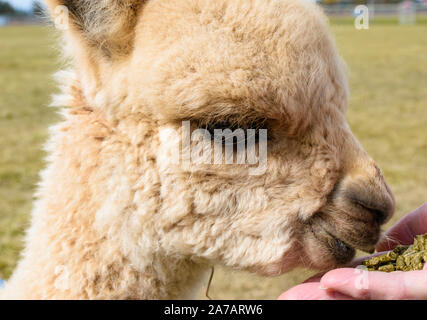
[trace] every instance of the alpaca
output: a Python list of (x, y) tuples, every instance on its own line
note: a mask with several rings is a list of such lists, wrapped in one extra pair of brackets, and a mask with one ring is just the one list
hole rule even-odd
[[(353, 135), (345, 119), (348, 97), (347, 71), (331, 37), (326, 17), (316, 5), (300, 0), (46, 0), (54, 20), (57, 6), (65, 6), (69, 13), (69, 26), (64, 33), (64, 52), (70, 59), (70, 70), (59, 73), (63, 93), (54, 100), (62, 108), (63, 120), (52, 128), (48, 148), (48, 166), (42, 173), (25, 248), (16, 269), (1, 293), (2, 298), (13, 299), (191, 299), (207, 279), (211, 266), (220, 265), (274, 277), (300, 265), (324, 271), (352, 260), (356, 249), (371, 250), (379, 239), (380, 227), (394, 211), (394, 198), (381, 172)], [(264, 174), (250, 175), (251, 164), (175, 163), (173, 150), (181, 140), (182, 121), (190, 121), (192, 131), (201, 128), (255, 128), (268, 130), (267, 164)], [(195, 142), (197, 146), (210, 145), (216, 142), (203, 137)]]

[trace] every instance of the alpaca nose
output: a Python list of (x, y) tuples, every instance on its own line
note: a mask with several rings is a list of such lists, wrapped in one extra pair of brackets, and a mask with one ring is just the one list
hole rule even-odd
[(359, 207), (372, 214), (375, 220), (380, 224), (387, 222), (394, 212), (395, 204), (394, 197), (378, 168), (376, 175), (367, 178), (363, 176), (356, 177), (352, 177), (351, 181), (344, 190), (344, 197), (354, 205)]
[(392, 215), (394, 211), (394, 203), (389, 196), (382, 199), (372, 199), (372, 195), (364, 192), (349, 193), (348, 199), (356, 205), (361, 207), (372, 214), (374, 218), (379, 224), (383, 224), (388, 221), (388, 220)]

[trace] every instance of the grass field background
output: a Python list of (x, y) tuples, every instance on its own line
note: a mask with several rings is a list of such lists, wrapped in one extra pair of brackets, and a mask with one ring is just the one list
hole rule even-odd
[[(395, 194), (397, 205), (396, 215), (383, 229), (390, 227), (397, 219), (427, 200), (427, 23), (414, 26), (399, 26), (391, 21), (371, 25), (369, 30), (356, 30), (350, 20), (332, 20), (331, 27), (341, 53), (349, 66), (351, 95), (348, 119), (354, 132), (370, 155), (374, 158), (382, 169)], [(0, 278), (7, 279), (15, 266), (21, 249), (24, 231), (29, 224), (29, 215), (32, 207), (33, 193), (38, 180), (38, 172), (44, 166), (42, 146), (47, 137), (49, 125), (59, 119), (55, 109), (47, 107), (50, 101), (50, 95), (57, 90), (50, 76), (60, 67), (51, 31), (43, 27), (0, 27)], [(277, 278), (263, 278), (241, 272), (216, 267), (209, 295), (217, 299), (275, 299), (281, 292), (305, 279), (313, 272), (299, 269)]]

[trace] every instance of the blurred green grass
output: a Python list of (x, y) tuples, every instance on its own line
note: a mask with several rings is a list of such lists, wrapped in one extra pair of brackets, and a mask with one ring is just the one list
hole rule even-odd
[(54, 84), (51, 79), (52, 74), (57, 67), (57, 60), (56, 53), (49, 38), (49, 31), (41, 27), (2, 27), (0, 31), (0, 198), (0, 278), (7, 278), (13, 269), (22, 246), (23, 233), (29, 222), (29, 215), (32, 204), (32, 197), (38, 178), (38, 172), (43, 166), (43, 158), (42, 145), (46, 138), (48, 125), (55, 120), (55, 110), (47, 107), (51, 94), (54, 90)]
[[(341, 53), (349, 66), (350, 74), (351, 95), (348, 117), (352, 129), (370, 155), (374, 158), (382, 169), (396, 196), (397, 210), (393, 219), (386, 225), (385, 230), (404, 214), (418, 206), (427, 199), (427, 25), (399, 26), (394, 23), (373, 23), (369, 30), (355, 30), (350, 20), (333, 19), (331, 27)], [(0, 278), (8, 278), (16, 264), (21, 249), (25, 229), (28, 225), (33, 193), (38, 180), (38, 172), (44, 166), (42, 146), (48, 134), (48, 125), (57, 120), (56, 110), (48, 107), (51, 93), (56, 90), (51, 75), (59, 66), (53, 39), (50, 31), (42, 27), (0, 27), (0, 226)], [(217, 299), (275, 299), (282, 291), (302, 281), (314, 272), (298, 269), (277, 278), (265, 278), (216, 267), (209, 295)], [(205, 298), (202, 292), (199, 298)]]

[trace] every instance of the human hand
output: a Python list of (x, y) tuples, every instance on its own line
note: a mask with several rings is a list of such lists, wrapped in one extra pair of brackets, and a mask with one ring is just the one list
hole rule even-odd
[[(371, 272), (360, 269), (348, 268), (344, 268), (332, 270), (323, 275), (319, 275), (309, 279), (303, 283), (290, 289), (282, 294), (278, 299), (283, 300), (333, 300), (356, 299), (369, 299), (373, 300), (386, 299), (427, 299), (427, 265), (426, 263), (423, 270), (406, 272), (394, 272), (388, 273), (375, 271)], [(424, 205), (403, 217), (385, 234), (377, 246), (377, 251), (381, 251), (390, 250), (398, 244), (411, 244), (415, 235), (427, 233), (427, 201)], [(352, 264), (357, 265), (357, 262)]]

